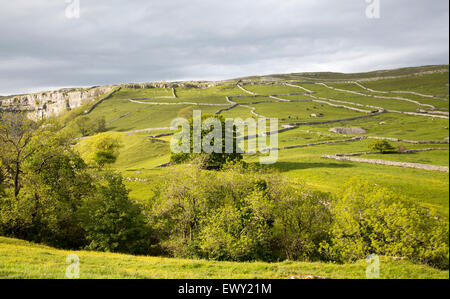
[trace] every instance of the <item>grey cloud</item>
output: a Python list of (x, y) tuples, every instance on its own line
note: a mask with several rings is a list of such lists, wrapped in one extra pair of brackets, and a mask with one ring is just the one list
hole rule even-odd
[(418, 65), (448, 63), (449, 5), (448, 0), (381, 0), (381, 19), (370, 20), (365, 17), (366, 0), (224, 0), (169, 0), (165, 1), (147, 0), (103, 0), (93, 1), (81, 0), (81, 19), (67, 19), (64, 14), (67, 5), (65, 0), (0, 0), (0, 95), (69, 86), (86, 86), (116, 83), (188, 79), (223, 79), (256, 74), (314, 71), (331, 71), (350, 72)]

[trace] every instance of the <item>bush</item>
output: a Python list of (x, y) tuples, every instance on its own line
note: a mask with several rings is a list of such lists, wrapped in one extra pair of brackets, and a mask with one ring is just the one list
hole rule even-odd
[(275, 237), (281, 251), (278, 255), (278, 258), (283, 259), (308, 261), (321, 259), (320, 244), (328, 239), (328, 235), (332, 220), (328, 205), (329, 197), (327, 194), (316, 192), (302, 188), (295, 190), (289, 187), (285, 188), (282, 189), (281, 199), (276, 202), (275, 213)]
[(81, 116), (76, 119), (76, 124), (78, 128), (78, 129), (82, 136), (91, 136), (106, 131), (106, 122), (104, 117), (95, 117), (85, 116)]
[(375, 151), (379, 152), (383, 154), (394, 151), (395, 149), (388, 141), (384, 140), (376, 140), (368, 146), (371, 151)]
[(87, 140), (87, 145), (84, 147), (83, 158), (91, 165), (97, 166), (101, 168), (108, 164), (114, 164), (116, 161), (120, 153), (120, 148), (122, 147), (120, 134), (112, 133), (104, 133), (92, 137)]
[(324, 249), (332, 259), (342, 261), (353, 261), (364, 258), (371, 254), (399, 257), (406, 257), (410, 260), (448, 269), (449, 263), (449, 228), (448, 219), (442, 219), (427, 209), (393, 192), (379, 186), (362, 181), (351, 181), (345, 187), (341, 194), (333, 201), (332, 208), (334, 220), (330, 233), (331, 237), (331, 242), (324, 245)]
[(254, 260), (271, 260), (272, 251), (271, 247), (273, 220), (272, 211), (273, 207), (273, 203), (264, 190), (260, 189), (256, 185), (251, 193), (240, 201), (225, 205), (207, 215), (204, 220), (199, 236), (200, 241), (199, 245), (204, 255), (211, 259), (220, 260), (249, 261)]
[[(190, 127), (190, 153), (171, 153), (171, 163), (176, 164), (180, 164), (188, 162), (194, 162), (200, 169), (214, 169), (219, 170), (226, 164), (230, 162), (238, 162), (242, 160), (242, 154), (234, 152), (235, 153), (225, 153), (225, 140), (226, 132), (225, 119), (221, 116), (214, 116), (203, 115), (201, 118), (202, 123), (209, 118), (214, 118), (220, 121), (222, 129), (222, 140), (217, 140), (211, 141), (211, 145), (218, 144), (215, 142), (220, 142), (220, 146), (222, 150), (222, 153), (218, 153), (214, 152), (210, 153), (193, 153), (193, 138), (194, 132), (193, 119), (189, 119)], [(212, 128), (208, 130), (201, 129), (201, 140), (214, 130)], [(234, 139), (232, 144), (236, 145), (236, 132), (233, 132)]]
[(147, 232), (144, 217), (139, 207), (129, 200), (127, 191), (119, 175), (108, 174), (105, 179), (105, 184), (99, 186), (96, 196), (93, 200), (89, 200), (83, 208), (83, 212), (84, 217), (83, 226), (86, 232), (86, 237), (89, 242), (87, 248), (100, 251), (130, 253), (138, 254), (147, 252), (149, 248)]
[(295, 260), (302, 260), (318, 258), (320, 254), (319, 245), (328, 236), (327, 232), (330, 225), (330, 218), (327, 206), (328, 196), (307, 190), (301, 186), (287, 183), (277, 174), (260, 169), (256, 170), (244, 164), (226, 164), (221, 172), (202, 171), (195, 167), (179, 167), (161, 187), (150, 212), (152, 226), (158, 233), (162, 250), (171, 256), (182, 257), (240, 261), (259, 260), (271, 261), (288, 258)]

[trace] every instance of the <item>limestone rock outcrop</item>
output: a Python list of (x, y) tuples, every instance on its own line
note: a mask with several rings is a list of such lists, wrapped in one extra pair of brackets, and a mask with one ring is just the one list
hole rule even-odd
[(5, 97), (0, 100), (0, 110), (7, 111), (24, 111), (29, 113), (30, 117), (39, 119), (51, 116), (58, 116), (70, 109), (77, 108), (84, 104), (92, 101), (98, 97), (112, 90), (115, 86), (103, 86), (101, 87), (83, 88), (63, 89), (55, 91), (42, 92), (38, 93)]
[(349, 127), (345, 128), (333, 128), (329, 130), (331, 132), (341, 134), (366, 134), (367, 132), (368, 131), (364, 129), (359, 127)]

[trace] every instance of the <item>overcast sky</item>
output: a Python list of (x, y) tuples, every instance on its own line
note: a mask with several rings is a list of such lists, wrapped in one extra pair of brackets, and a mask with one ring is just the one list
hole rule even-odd
[(79, 0), (81, 11), (78, 19), (76, 12), (76, 0), (0, 0), (0, 95), (44, 90), (64, 87), (102, 85), (116, 83), (201, 79), (216, 80), (252, 75), (315, 71), (356, 72), (410, 66), (437, 64), (449, 64), (449, 0), (380, 0), (380, 18), (367, 18), (366, 11), (369, 0), (160, 0)]

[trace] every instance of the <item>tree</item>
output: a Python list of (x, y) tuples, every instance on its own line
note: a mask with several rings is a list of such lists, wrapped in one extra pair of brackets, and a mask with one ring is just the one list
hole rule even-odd
[(93, 164), (101, 168), (109, 164), (114, 164), (117, 160), (120, 153), (121, 144), (121, 140), (120, 136), (114, 133), (104, 133), (91, 137), (87, 142), (87, 146), (86, 144), (84, 154), (83, 156), (88, 163)]
[(1, 197), (4, 193), (4, 178), (3, 169), (1, 164), (1, 160), (0, 162), (0, 195)]
[(25, 113), (20, 112), (18, 113), (2, 113), (0, 116), (0, 153), (1, 165), (4, 170), (2, 171), (7, 179), (11, 180), (14, 187), (14, 196), (17, 198), (22, 187), (23, 164), (38, 148), (29, 145), (38, 127), (37, 123), (27, 118)]
[(440, 217), (434, 212), (401, 195), (366, 181), (352, 180), (346, 184), (332, 203), (333, 224), (330, 231), (331, 243), (325, 247), (335, 260), (346, 261), (355, 261), (366, 257), (371, 254), (399, 257), (406, 257), (413, 261), (424, 263), (447, 269), (449, 265), (449, 228), (448, 219)]
[(221, 171), (204, 171), (197, 168), (183, 165), (174, 168), (159, 189), (148, 212), (149, 222), (157, 233), (159, 245), (165, 253), (176, 257), (242, 261), (255, 260), (273, 261), (286, 258), (297, 260), (318, 259), (320, 254), (320, 243), (328, 239), (328, 231), (331, 221), (328, 204), (328, 196), (289, 183), (276, 174), (266, 169), (253, 169), (235, 164), (226, 164)]
[(36, 235), (27, 238), (65, 248), (78, 248), (85, 244), (85, 237), (78, 218), (78, 212), (84, 201), (89, 198), (94, 190), (93, 185), (93, 179), (89, 173), (86, 164), (70, 145), (70, 140), (52, 132), (44, 131), (33, 142), (38, 143), (38, 149), (29, 159), (26, 164), (25, 186), (20, 201), (29, 201), (32, 226)]
[(80, 133), (81, 133), (83, 137), (85, 136), (89, 136), (106, 131), (106, 122), (104, 117), (96, 117), (82, 116), (76, 119), (76, 124)]
[(370, 150), (379, 152), (383, 154), (394, 151), (395, 149), (388, 141), (384, 140), (376, 140), (370, 144), (369, 147)]
[(17, 115), (3, 117), (1, 139), (1, 160), (2, 172), (7, 174), (4, 179), (8, 195), (0, 200), (0, 229), (4, 234), (38, 242), (45, 242), (58, 247), (73, 248), (81, 245), (84, 241), (83, 233), (77, 220), (77, 211), (85, 197), (92, 191), (91, 184), (91, 178), (87, 171), (86, 164), (72, 148), (71, 144), (72, 136), (60, 132), (61, 127), (54, 123), (47, 122), (39, 125), (27, 119), (25, 115)]
[[(215, 146), (221, 149), (220, 153), (215, 151), (207, 154), (202, 146), (202, 153), (194, 153), (194, 127), (193, 125), (194, 121), (191, 117), (189, 121), (190, 132), (189, 133), (189, 139), (190, 149), (189, 153), (171, 153), (171, 163), (178, 164), (194, 161), (201, 169), (221, 169), (227, 162), (237, 162), (242, 160), (242, 154), (235, 151), (232, 153), (226, 153), (226, 144), (225, 139), (226, 133), (226, 128), (225, 119), (221, 116), (202, 115), (201, 120), (202, 124), (206, 120), (216, 119), (220, 124), (220, 129), (222, 132), (222, 137), (220, 140), (212, 139), (210, 145)], [(201, 136), (200, 142), (203, 142), (205, 137), (212, 132), (216, 127), (208, 129), (202, 128), (200, 136)], [(236, 142), (236, 133), (233, 129), (233, 148), (235, 148)], [(183, 129), (180, 129), (178, 133)]]
[(207, 215), (202, 229), (199, 236), (201, 249), (210, 259), (221, 260), (249, 261), (252, 260), (270, 260), (272, 255), (270, 243), (272, 237), (273, 215), (274, 203), (263, 188), (257, 185), (253, 185), (254, 190), (248, 194), (248, 196), (239, 201), (235, 201), (233, 204), (225, 205)]
[(140, 208), (129, 199), (127, 190), (120, 175), (108, 173), (105, 178), (105, 183), (99, 185), (94, 199), (87, 202), (83, 209), (83, 213), (84, 217), (83, 226), (86, 231), (89, 244), (88, 249), (110, 252), (135, 253), (133, 254), (145, 253), (149, 248), (145, 220)]

